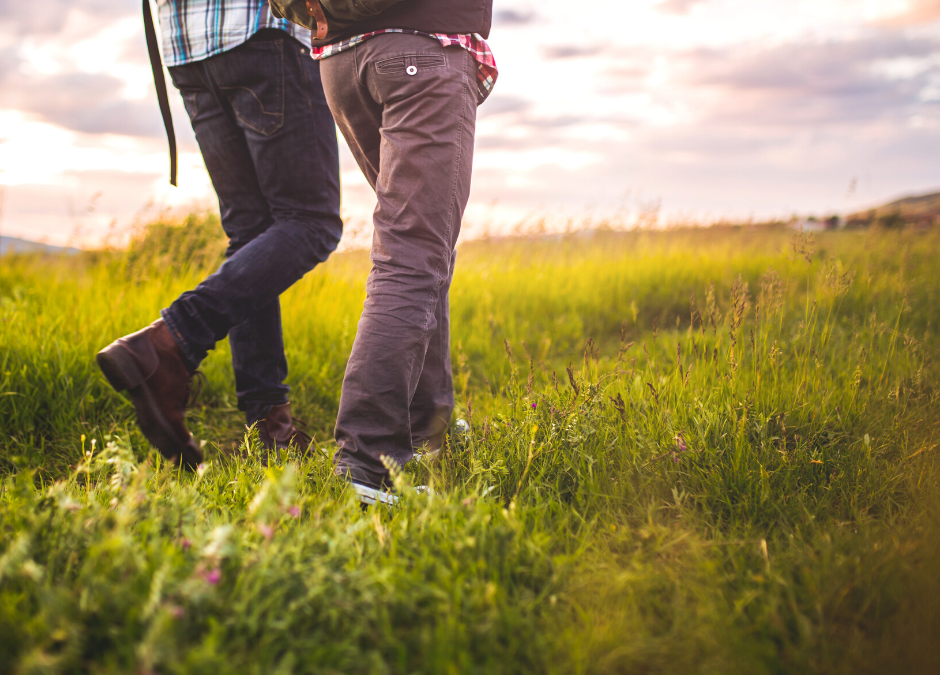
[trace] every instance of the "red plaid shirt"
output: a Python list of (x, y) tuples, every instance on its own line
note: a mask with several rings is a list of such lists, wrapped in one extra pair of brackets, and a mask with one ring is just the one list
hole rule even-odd
[(316, 60), (323, 59), (353, 47), (376, 35), (388, 33), (400, 33), (418, 35), (436, 39), (445, 47), (454, 45), (459, 46), (469, 52), (478, 63), (477, 84), (478, 105), (483, 103), (492, 91), (498, 76), (498, 72), (494, 56), (488, 45), (482, 37), (476, 34), (432, 34), (406, 29), (384, 29), (355, 36), (343, 41), (321, 47), (315, 47), (311, 49), (311, 56)]

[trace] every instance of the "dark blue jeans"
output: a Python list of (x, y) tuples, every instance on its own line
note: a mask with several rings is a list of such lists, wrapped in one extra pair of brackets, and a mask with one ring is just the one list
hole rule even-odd
[(264, 418), (272, 407), (288, 402), (287, 368), (282, 335), (279, 295), (330, 255), (341, 238), (338, 149), (334, 122), (326, 103), (320, 80), (319, 67), (302, 44), (280, 31), (266, 31), (241, 46), (206, 60), (170, 68), (171, 78), (182, 95), (209, 174), (219, 199), (222, 225), (230, 240), (223, 265), (193, 290), (182, 294), (162, 315), (193, 370), (227, 334), (231, 348), (239, 408), (245, 411), (248, 424)]

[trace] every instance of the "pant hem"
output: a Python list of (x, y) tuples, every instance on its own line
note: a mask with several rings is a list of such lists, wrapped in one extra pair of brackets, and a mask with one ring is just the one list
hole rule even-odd
[(262, 404), (258, 404), (258, 408), (254, 408), (254, 404), (248, 403), (243, 404), (239, 402), (239, 408), (246, 413), (246, 422), (248, 426), (265, 419), (270, 412), (274, 407), (290, 403), (289, 399), (286, 395), (278, 402), (267, 401)]
[(334, 471), (335, 475), (349, 482), (353, 482), (367, 486), (376, 489), (387, 489), (393, 487), (388, 471), (382, 474), (376, 474), (366, 469), (359, 467), (347, 467), (337, 466)]
[(163, 320), (182, 353), (187, 366), (191, 372), (195, 371), (203, 360), (195, 357), (189, 345), (173, 320), (169, 309), (164, 309), (160, 311)]

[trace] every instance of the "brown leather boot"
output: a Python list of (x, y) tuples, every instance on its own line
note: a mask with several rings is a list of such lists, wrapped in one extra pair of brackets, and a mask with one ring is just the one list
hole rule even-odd
[(272, 407), (265, 419), (259, 421), (257, 425), (260, 441), (263, 447), (270, 452), (275, 452), (286, 448), (292, 443), (300, 449), (305, 451), (312, 441), (311, 437), (294, 426), (289, 403)]
[(110, 384), (118, 391), (126, 391), (134, 405), (138, 423), (144, 435), (166, 458), (188, 469), (194, 469), (202, 460), (202, 454), (186, 426), (184, 415), (190, 392), (192, 378), (181, 351), (161, 318), (147, 328), (119, 339), (98, 353), (97, 362)]

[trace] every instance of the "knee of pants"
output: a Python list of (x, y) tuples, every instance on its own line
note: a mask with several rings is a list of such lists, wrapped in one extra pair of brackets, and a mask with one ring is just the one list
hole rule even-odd
[(308, 266), (312, 267), (325, 261), (326, 257), (335, 250), (342, 236), (343, 227), (339, 216), (332, 218), (317, 217), (310, 223), (306, 223), (302, 230), (300, 246), (302, 250), (298, 252)]
[(230, 258), (236, 254), (244, 245), (248, 243), (247, 241), (239, 241), (229, 240), (229, 243), (226, 249), (225, 254), (225, 258)]
[(268, 227), (260, 227), (253, 231), (249, 232), (241, 232), (229, 237), (229, 241), (225, 253), (225, 258), (230, 258), (248, 244), (266, 231)]

